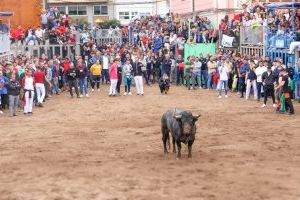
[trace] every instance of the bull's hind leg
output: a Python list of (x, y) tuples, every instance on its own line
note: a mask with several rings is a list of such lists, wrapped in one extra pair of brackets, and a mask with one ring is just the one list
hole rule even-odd
[(175, 139), (172, 135), (172, 139), (173, 149), (173, 153), (176, 153), (175, 140)]
[(194, 141), (189, 141), (188, 144), (188, 157), (191, 158), (192, 156), (192, 146)]
[(167, 129), (163, 127), (162, 128), (162, 139), (164, 148), (164, 152), (165, 154), (168, 153), (167, 146), (167, 141), (169, 137), (169, 133)]

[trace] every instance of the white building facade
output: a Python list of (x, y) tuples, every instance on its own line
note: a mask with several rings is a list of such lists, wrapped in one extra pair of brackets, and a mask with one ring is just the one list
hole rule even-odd
[(121, 24), (125, 25), (129, 23), (132, 19), (138, 16), (162, 15), (168, 14), (169, 10), (169, 5), (168, 0), (115, 0), (113, 1), (114, 9), (114, 18), (120, 20)]

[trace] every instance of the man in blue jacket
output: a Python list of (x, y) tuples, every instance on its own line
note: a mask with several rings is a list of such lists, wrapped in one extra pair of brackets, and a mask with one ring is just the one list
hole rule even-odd
[(240, 86), (241, 98), (245, 97), (244, 96), (245, 91), (246, 93), (246, 85), (245, 81), (246, 81), (245, 79), (247, 71), (251, 70), (250, 69), (250, 66), (247, 60), (248, 59), (244, 59), (239, 71), (239, 82)]
[(157, 32), (154, 42), (153, 47), (153, 51), (154, 53), (158, 53), (159, 51), (162, 47), (162, 40)]

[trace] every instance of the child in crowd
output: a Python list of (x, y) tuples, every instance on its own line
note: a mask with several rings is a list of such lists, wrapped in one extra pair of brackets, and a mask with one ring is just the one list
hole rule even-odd
[(124, 85), (125, 89), (124, 96), (128, 95), (127, 94), (131, 96), (132, 95), (131, 90), (132, 75), (131, 73), (133, 69), (129, 59), (128, 59), (125, 64), (123, 68), (124, 76)]

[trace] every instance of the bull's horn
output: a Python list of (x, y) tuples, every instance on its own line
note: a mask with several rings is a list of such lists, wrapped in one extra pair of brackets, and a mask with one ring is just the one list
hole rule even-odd
[(196, 116), (193, 116), (193, 117), (196, 122), (201, 115), (200, 114)]
[(177, 119), (181, 119), (182, 117), (182, 115), (174, 115), (174, 118)]

